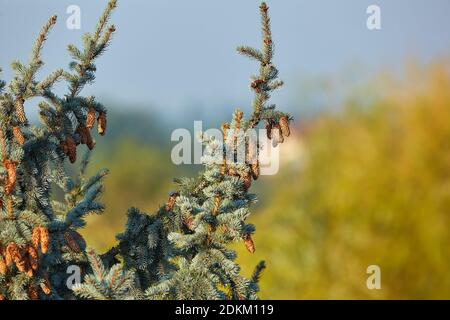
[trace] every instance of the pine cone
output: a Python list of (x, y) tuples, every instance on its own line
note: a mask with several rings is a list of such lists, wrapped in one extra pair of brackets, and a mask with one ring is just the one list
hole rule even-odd
[(78, 125), (75, 131), (80, 137), (80, 140), (81, 144), (86, 144), (87, 142), (87, 134), (86, 136), (87, 127), (83, 126), (85, 125), (79, 124), (81, 125)]
[(244, 236), (244, 243), (246, 248), (250, 253), (254, 253), (255, 251), (255, 247), (254, 243), (250, 234), (248, 234)]
[(76, 231), (75, 230), (71, 230), (71, 235), (73, 238), (77, 243), (80, 247), (81, 248), (86, 247), (86, 242), (84, 238), (83, 238), (81, 234), (80, 234)]
[(0, 273), (1, 275), (5, 275), (7, 272), (7, 266), (4, 258), (2, 254), (0, 254)]
[(48, 230), (44, 227), (40, 227), (40, 245), (41, 251), (44, 255), (45, 254), (48, 252), (49, 242), (49, 234)]
[(89, 108), (89, 110), (87, 114), (86, 122), (86, 126), (89, 130), (93, 128), (95, 123), (96, 116), (96, 112), (94, 108)]
[(243, 184), (245, 191), (249, 191), (247, 190), (251, 187), (252, 179), (249, 173), (246, 173), (242, 175), (241, 178), (243, 182)]
[(31, 242), (34, 249), (37, 250), (39, 249), (40, 239), (40, 227), (37, 227), (33, 229), (32, 233)]
[(81, 142), (82, 144), (86, 144), (91, 151), (93, 149), (95, 144), (94, 143), (91, 135), (89, 129), (85, 126), (80, 124), (77, 128), (76, 131), (76, 132), (80, 137)]
[(31, 240), (33, 248), (36, 250), (40, 249), (43, 254), (46, 254), (48, 250), (49, 242), (49, 235), (48, 231), (45, 227), (41, 226), (40, 226), (33, 229), (32, 236)]
[(272, 127), (271, 123), (267, 123), (265, 127), (266, 131), (267, 138), (270, 140), (272, 139)]
[(75, 239), (72, 236), (69, 232), (67, 232), (64, 234), (64, 238), (66, 243), (72, 251), (77, 252), (75, 253), (79, 253), (82, 251), (79, 245)]
[(22, 98), (18, 98), (16, 101), (15, 106), (15, 110), (17, 118), (20, 123), (25, 124), (27, 123), (27, 120), (24, 109), (24, 104), (25, 100)]
[(289, 123), (288, 119), (284, 116), (280, 118), (279, 123), (282, 135), (285, 137), (289, 137), (290, 135), (290, 130)]
[(30, 287), (28, 289), (28, 296), (30, 300), (38, 300), (39, 298), (38, 293), (35, 286), (34, 285), (30, 285)]
[(72, 136), (67, 136), (66, 141), (67, 150), (67, 154), (71, 163), (74, 163), (76, 160), (77, 154), (76, 145), (75, 141)]
[(269, 8), (265, 2), (263, 2), (262, 4), (261, 2), (260, 9), (260, 10), (266, 13), (267, 12)]
[(279, 125), (275, 125), (273, 126), (272, 135), (272, 145), (275, 149), (277, 147), (279, 143), (283, 143), (284, 141), (283, 134), (282, 136), (281, 130)]
[(257, 161), (257, 162), (251, 165), (251, 173), (254, 180), (257, 180), (260, 174), (260, 168), (259, 161)]
[(14, 128), (13, 126), (12, 132), (15, 139), (19, 145), (23, 145), (25, 143), (25, 139), (19, 127), (15, 126)]
[(251, 86), (252, 89), (254, 89), (258, 91), (261, 88), (259, 88), (264, 82), (264, 81), (260, 79), (255, 79), (257, 80), (252, 81)]
[(42, 290), (45, 293), (43, 294), (49, 295), (51, 293), (50, 284), (48, 277), (49, 276), (46, 276), (43, 282), (41, 282), (40, 286)]
[(7, 267), (11, 266), (13, 263), (13, 261), (11, 253), (11, 246), (9, 246), (13, 243), (10, 243), (3, 251), (3, 255), (5, 258), (5, 262)]
[(176, 199), (179, 195), (179, 193), (175, 192), (173, 193), (171, 193), (167, 202), (165, 206), (166, 211), (172, 211), (176, 201)]
[(100, 135), (104, 135), (105, 134), (107, 122), (106, 113), (102, 112), (101, 112), (98, 117), (97, 120), (97, 130)]
[(31, 278), (31, 276), (32, 278), (34, 273), (33, 270), (29, 265), (29, 262), (28, 264), (26, 260), (25, 261), (25, 273), (27, 276)]
[(22, 249), (15, 247), (11, 253), (12, 257), (13, 260), (17, 268), (20, 272), (26, 272), (27, 270), (27, 262), (23, 254), (23, 249)]
[(15, 162), (10, 160), (4, 160), (3, 164), (7, 172), (7, 181), (5, 187), (5, 193), (7, 194), (11, 194), (13, 190), (16, 183), (16, 177), (17, 179), (16, 170), (16, 166), (17, 166)]
[(32, 270), (37, 270), (38, 266), (38, 262), (39, 262), (38, 258), (38, 254), (36, 250), (33, 246), (28, 246), (27, 249), (29, 259), (29, 263)]

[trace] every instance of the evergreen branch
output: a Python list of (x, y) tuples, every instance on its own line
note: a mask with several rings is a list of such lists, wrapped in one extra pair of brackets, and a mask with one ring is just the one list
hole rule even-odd
[[(43, 45), (51, 28), (54, 26), (57, 20), (57, 16), (55, 15), (51, 17), (50, 17), (46, 24), (44, 25), (39, 34), (35, 42), (32, 52), (30, 63), (30, 65), (33, 65), (40, 66), (42, 62), (41, 61), (41, 53)], [(27, 79), (30, 80), (32, 79)]]
[(92, 82), (94, 79), (95, 66), (93, 62), (97, 57), (101, 55), (109, 44), (111, 40), (112, 35), (116, 30), (114, 25), (109, 26), (105, 31), (107, 22), (109, 20), (113, 10), (117, 5), (117, 0), (110, 0), (97, 25), (94, 35), (85, 34), (83, 39), (84, 45), (84, 51), (82, 52), (73, 45), (68, 45), (68, 51), (74, 59), (74, 61), (70, 63), (70, 67), (75, 70), (76, 75), (70, 74), (66, 74), (66, 78), (70, 84), (70, 93), (69, 97), (75, 97), (87, 83)]
[(93, 38), (94, 43), (96, 43), (99, 39), (104, 30), (104, 29), (110, 18), (112, 12), (117, 6), (117, 0), (110, 0), (108, 4), (100, 18), (95, 30), (95, 32)]
[(257, 266), (256, 266), (251, 278), (251, 281), (256, 284), (257, 283), (258, 283), (260, 278), (263, 271), (266, 267), (265, 263), (264, 261), (260, 261)]

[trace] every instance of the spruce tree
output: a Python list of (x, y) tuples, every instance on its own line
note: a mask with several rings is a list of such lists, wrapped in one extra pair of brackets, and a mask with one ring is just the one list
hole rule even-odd
[[(71, 179), (64, 164), (67, 158), (72, 164), (77, 158), (77, 145), (84, 144), (91, 150), (95, 144), (90, 133), (97, 119), (97, 130), (103, 136), (106, 128), (106, 109), (92, 97), (80, 97), (81, 88), (94, 80), (94, 61), (107, 47), (115, 30), (114, 26), (107, 26), (111, 11), (116, 7), (116, 0), (111, 0), (101, 18), (94, 33), (84, 35), (84, 49), (68, 46), (73, 61), (70, 65), (71, 72), (58, 70), (42, 81), (35, 80), (35, 74), (42, 65), (41, 56), (42, 45), (57, 17), (52, 17), (38, 36), (29, 64), (13, 63), (16, 75), (9, 85), (1, 82), (0, 108), (2, 173), (0, 231), (0, 299), (69, 299), (78, 298), (101, 299), (257, 299), (259, 276), (265, 267), (264, 262), (258, 264), (250, 279), (241, 275), (235, 252), (229, 249), (230, 242), (241, 241), (251, 254), (256, 250), (252, 237), (256, 227), (246, 222), (256, 198), (250, 191), (251, 183), (261, 175), (258, 156), (261, 147), (252, 143), (246, 133), (264, 123), (267, 135), (275, 146), (289, 136), (290, 115), (276, 110), (275, 105), (269, 103), (270, 93), (283, 84), (273, 63), (273, 44), (267, 5), (263, 2), (260, 7), (262, 23), (262, 50), (244, 46), (237, 49), (239, 53), (259, 62), (259, 73), (252, 77), (250, 86), (254, 93), (253, 111), (247, 118), (239, 109), (234, 112), (231, 121), (222, 125), (223, 141), (202, 134), (200, 138), (204, 146), (203, 169), (196, 178), (175, 179), (178, 188), (170, 194), (166, 204), (150, 215), (135, 208), (129, 209), (125, 231), (117, 236), (118, 244), (102, 255), (89, 248), (77, 230), (85, 225), (84, 216), (93, 213), (102, 213), (105, 207), (98, 202), (102, 189), (102, 180), (108, 171), (102, 171), (90, 178), (84, 178), (89, 153), (82, 159), (79, 177)], [(41, 126), (33, 126), (28, 123), (24, 110), (24, 102), (33, 97), (41, 97), (40, 110)], [(74, 265), (81, 267), (84, 281), (68, 288), (67, 283), (67, 268)], [(50, 90), (58, 80), (65, 80), (69, 83), (68, 93), (60, 98)], [(54, 201), (51, 195), (55, 184), (65, 192), (64, 201)], [(239, 146), (245, 146), (244, 158), (240, 157)]]
[[(117, 3), (111, 0), (99, 21), (94, 33), (85, 35), (83, 39), (84, 48), (80, 49), (73, 45), (67, 47), (73, 60), (70, 64), (70, 72), (59, 69), (39, 81), (36, 76), (43, 64), (41, 54), (43, 45), (51, 29), (57, 21), (56, 16), (51, 17), (40, 31), (27, 64), (17, 61), (12, 63), (14, 77), (8, 85), (3, 81), (0, 85), (0, 155), (2, 164), (0, 174), (0, 299), (69, 299), (74, 297), (73, 292), (66, 286), (67, 268), (73, 264), (87, 269), (89, 265), (85, 252), (87, 246), (77, 230), (85, 225), (84, 217), (89, 214), (102, 212), (104, 208), (98, 201), (102, 188), (101, 181), (107, 171), (102, 171), (88, 179), (84, 179), (84, 169), (87, 162), (87, 157), (81, 163), (80, 178), (71, 179), (65, 165), (66, 158), (73, 164), (77, 158), (77, 145), (84, 144), (89, 149), (94, 149), (94, 142), (90, 132), (96, 121), (99, 134), (104, 135), (106, 127), (106, 109), (93, 98), (79, 95), (84, 86), (94, 80), (95, 66), (93, 61), (105, 51), (115, 30), (113, 25), (108, 25), (108, 20)], [(39, 107), (40, 125), (33, 125), (28, 121), (25, 110), (27, 99), (42, 98)], [(68, 82), (68, 91), (63, 97), (56, 95), (52, 89), (55, 83), (64, 80)], [(63, 202), (52, 199), (52, 190), (57, 186), (66, 193)]]

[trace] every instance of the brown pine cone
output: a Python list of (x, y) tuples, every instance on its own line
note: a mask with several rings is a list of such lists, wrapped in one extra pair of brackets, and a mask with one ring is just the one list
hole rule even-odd
[(32, 270), (37, 270), (38, 266), (38, 262), (39, 262), (38, 258), (38, 254), (36, 250), (33, 246), (28, 246), (27, 248), (29, 263)]
[(27, 123), (27, 120), (24, 109), (24, 104), (25, 100), (22, 98), (18, 98), (15, 103), (15, 110), (17, 118), (20, 123), (25, 124)]
[(34, 249), (37, 250), (39, 249), (40, 241), (40, 227), (37, 227), (33, 229), (32, 233), (31, 242)]
[(284, 116), (280, 118), (279, 123), (282, 135), (285, 137), (289, 137), (290, 135), (290, 130), (289, 123), (288, 119)]
[(14, 128), (13, 126), (12, 132), (15, 139), (19, 145), (23, 145), (25, 143), (25, 139), (22, 133), (20, 128), (16, 126)]
[(96, 117), (96, 112), (94, 108), (89, 108), (89, 110), (87, 114), (86, 121), (86, 126), (89, 130), (93, 128), (95, 123)]
[(79, 245), (76, 240), (72, 237), (71, 233), (67, 232), (64, 234), (64, 238), (66, 243), (71, 250), (77, 253), (80, 253), (81, 251), (81, 249)]
[(91, 151), (93, 149), (95, 144), (94, 143), (91, 135), (89, 129), (85, 126), (80, 124), (77, 128), (76, 131), (76, 132), (80, 137), (81, 144), (86, 144)]
[(38, 293), (35, 286), (34, 285), (30, 285), (30, 287), (28, 289), (28, 296), (30, 300), (38, 300), (39, 298)]
[(101, 112), (98, 117), (97, 120), (97, 130), (100, 135), (104, 135), (105, 134), (107, 122), (106, 113), (102, 112)]
[(167, 202), (165, 206), (166, 211), (172, 211), (176, 201), (176, 199), (179, 195), (179, 193), (175, 192), (173, 193), (171, 193)]
[(281, 130), (279, 125), (275, 125), (273, 126), (272, 135), (272, 145), (275, 149), (277, 147), (279, 143), (283, 143), (284, 141), (283, 134), (282, 136)]
[(248, 190), (251, 186), (252, 180), (251, 175), (248, 173), (246, 173), (242, 175), (241, 178), (243, 182), (243, 184), (245, 191), (249, 191)]
[(1, 275), (5, 275), (7, 272), (7, 267), (6, 262), (2, 254), (0, 254), (0, 273)]
[(44, 227), (40, 227), (40, 245), (41, 251), (44, 255), (45, 254), (48, 252), (49, 242), (49, 234), (48, 230)]
[(251, 82), (251, 88), (257, 90), (259, 90), (259, 88), (264, 82), (263, 80), (259, 79), (255, 79), (255, 80)]
[(75, 230), (71, 230), (71, 235), (76, 242), (77, 242), (80, 247), (86, 247), (86, 242), (82, 235), (76, 231)]
[(48, 277), (49, 276), (46, 276), (43, 282), (41, 282), (40, 286), (42, 290), (45, 293), (43, 294), (49, 295), (51, 292), (50, 283)]
[(67, 136), (66, 140), (67, 150), (67, 154), (71, 163), (74, 163), (76, 160), (77, 154), (76, 145), (75, 141), (72, 136)]
[(3, 164), (7, 172), (7, 181), (5, 187), (5, 193), (7, 194), (11, 194), (13, 190), (16, 183), (16, 177), (17, 179), (16, 170), (17, 165), (14, 161), (8, 160), (4, 160)]
[(48, 231), (45, 227), (41, 226), (40, 226), (33, 229), (32, 236), (31, 240), (33, 248), (36, 250), (40, 249), (43, 254), (46, 254), (48, 250), (49, 242), (49, 235)]
[(20, 248), (16, 248), (16, 249), (12, 251), (12, 257), (15, 264), (17, 268), (20, 272), (26, 272), (27, 270), (27, 262), (23, 253), (24, 250)]
[(248, 234), (244, 236), (244, 243), (246, 248), (250, 253), (254, 253), (255, 251), (255, 247), (254, 243), (250, 234)]
[(13, 263), (12, 255), (11, 253), (11, 249), (12, 243), (10, 243), (3, 251), (3, 253), (2, 253), (5, 259), (6, 266), (8, 267), (12, 265)]
[(266, 131), (267, 138), (270, 140), (272, 139), (272, 127), (271, 123), (267, 123), (265, 127)]
[(81, 144), (85, 144), (87, 143), (87, 139), (86, 130), (88, 133), (87, 127), (83, 126), (85, 125), (79, 124), (81, 125), (78, 125), (75, 131), (80, 137), (80, 140)]
[(257, 161), (257, 162), (251, 165), (251, 173), (254, 180), (257, 180), (260, 174), (260, 168), (259, 161)]

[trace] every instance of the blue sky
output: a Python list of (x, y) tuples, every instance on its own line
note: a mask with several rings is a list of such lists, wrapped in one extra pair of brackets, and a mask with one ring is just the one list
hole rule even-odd
[[(119, 0), (119, 7), (112, 17), (118, 30), (110, 50), (99, 60), (96, 84), (85, 91), (124, 107), (137, 106), (143, 108), (164, 110), (167, 115), (177, 116), (197, 107), (213, 112), (225, 106), (231, 107), (250, 104), (251, 94), (248, 88), (249, 75), (256, 71), (257, 64), (235, 54), (235, 47), (240, 44), (259, 45), (259, 29), (258, 0), (240, 0), (216, 1), (208, 0)], [(350, 68), (356, 77), (374, 74), (382, 68), (399, 68), (411, 55), (424, 62), (449, 54), (450, 45), (450, 0), (339, 0), (293, 0), (269, 1), (276, 51), (275, 61), (287, 86), (273, 97), (282, 104), (292, 104), (300, 89), (296, 79), (320, 76), (332, 76)], [(50, 15), (57, 14), (60, 20), (49, 38), (44, 51), (45, 72), (67, 64), (70, 60), (64, 48), (70, 43), (79, 44), (82, 34), (93, 29), (107, 1), (93, 0), (0, 0), (0, 65), (4, 70), (2, 77), (8, 79), (10, 75), (9, 63), (16, 58), (26, 60), (38, 30)], [(382, 31), (369, 31), (366, 27), (366, 9), (372, 3), (381, 7)], [(81, 7), (81, 30), (66, 29), (66, 8), (73, 4)]]

